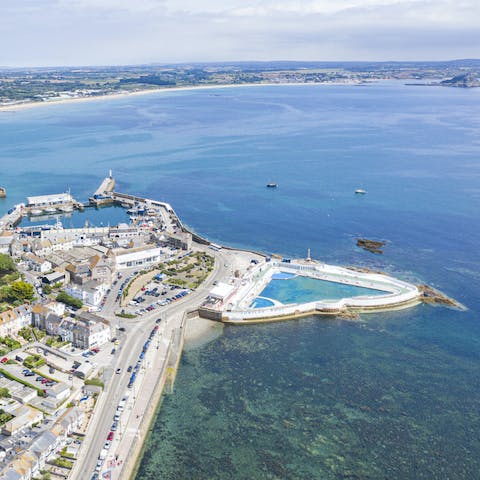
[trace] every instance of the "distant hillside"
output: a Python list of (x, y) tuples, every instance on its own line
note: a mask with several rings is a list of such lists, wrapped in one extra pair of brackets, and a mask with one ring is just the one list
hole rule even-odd
[(450, 79), (440, 82), (440, 85), (445, 86), (464, 88), (480, 87), (480, 79), (479, 75), (475, 73), (470, 72), (464, 74), (458, 75)]

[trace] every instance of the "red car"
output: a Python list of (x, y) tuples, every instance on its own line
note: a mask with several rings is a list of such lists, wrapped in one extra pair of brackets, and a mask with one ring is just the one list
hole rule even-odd
[(8, 360), (8, 358), (7, 357), (3, 357), (0, 361), (2, 364), (7, 362)]
[(112, 431), (110, 431), (107, 437), (108, 442), (109, 441), (112, 441), (114, 437), (114, 432)]

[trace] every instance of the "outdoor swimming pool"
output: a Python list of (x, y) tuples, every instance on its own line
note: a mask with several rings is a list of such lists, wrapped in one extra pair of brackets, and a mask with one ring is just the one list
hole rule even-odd
[(321, 300), (338, 300), (351, 297), (370, 295), (378, 295), (385, 294), (386, 292), (362, 287), (332, 282), (301, 276), (295, 276), (280, 271), (279, 274), (275, 274), (272, 279), (251, 305), (251, 308), (261, 308), (272, 306), (273, 302), (271, 302), (267, 299), (277, 300), (283, 304), (298, 303), (306, 303)]
[(270, 307), (274, 305), (274, 304), (275, 303), (268, 299), (260, 297), (257, 297), (253, 302), (250, 307), (251, 308), (261, 308)]

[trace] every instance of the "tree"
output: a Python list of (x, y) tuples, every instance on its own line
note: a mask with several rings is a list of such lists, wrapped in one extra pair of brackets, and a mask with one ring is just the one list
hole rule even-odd
[(9, 290), (8, 296), (10, 301), (18, 301), (23, 303), (26, 300), (32, 300), (34, 297), (34, 287), (28, 283), (21, 280), (14, 282), (10, 285)]
[(10, 398), (11, 396), (9, 392), (8, 388), (4, 387), (1, 387), (0, 390), (0, 398)]
[(67, 294), (65, 291), (61, 291), (57, 296), (56, 300), (70, 306), (77, 308), (81, 308), (83, 305), (82, 301), (72, 296)]
[(5, 254), (0, 254), (0, 275), (3, 275), (17, 271), (16, 270), (16, 266), (13, 260), (9, 255)]

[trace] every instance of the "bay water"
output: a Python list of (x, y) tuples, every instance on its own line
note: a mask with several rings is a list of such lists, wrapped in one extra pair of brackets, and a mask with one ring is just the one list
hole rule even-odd
[[(260, 326), (226, 327), (221, 337), (199, 348), (185, 351), (173, 394), (164, 398), (136, 478), (140, 479), (480, 479), (480, 327), (480, 90), (405, 86), (395, 81), (369, 85), (267, 86), (159, 93), (143, 96), (58, 105), (0, 113), (0, 185), (7, 188), (8, 198), (0, 200), (0, 213), (29, 196), (71, 190), (74, 197), (85, 201), (112, 168), (119, 190), (169, 202), (189, 227), (218, 243), (294, 256), (306, 256), (309, 247), (313, 257), (329, 263), (363, 266), (383, 270), (408, 281), (429, 283), (466, 305), (466, 311), (426, 306), (382, 314), (362, 315), (360, 322), (315, 318)], [(65, 225), (113, 223), (126, 220), (122, 209), (104, 209), (72, 215)], [(358, 237), (386, 240), (385, 255), (375, 255), (354, 246)], [(368, 190), (364, 197), (353, 193), (358, 187)], [(278, 189), (266, 189), (267, 182), (278, 182)]]

